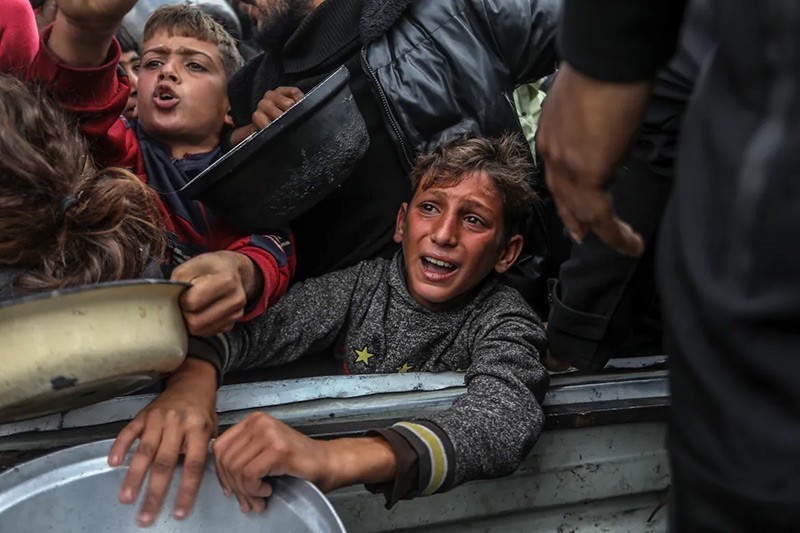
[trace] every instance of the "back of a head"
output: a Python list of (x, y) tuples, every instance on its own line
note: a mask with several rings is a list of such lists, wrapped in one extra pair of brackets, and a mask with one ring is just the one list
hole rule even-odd
[(522, 231), (534, 204), (539, 200), (531, 185), (531, 178), (533, 174), (533, 163), (528, 144), (517, 134), (508, 134), (495, 138), (484, 138), (469, 134), (463, 134), (450, 139), (439, 145), (432, 151), (420, 157), (411, 172), (412, 187), (415, 192), (419, 187), (423, 190), (433, 186), (448, 187), (456, 185), (466, 174), (480, 171), (485, 172), (500, 193), (503, 208), (504, 230), (505, 239)]
[(219, 50), (228, 80), (242, 66), (244, 62), (237, 48), (235, 39), (211, 16), (195, 5), (187, 4), (172, 4), (162, 6), (153, 11), (145, 24), (142, 41), (145, 42), (152, 38), (158, 31), (166, 31), (168, 35), (193, 38), (215, 45)]
[(121, 51), (124, 53), (132, 51), (140, 53), (140, 49), (139, 44), (128, 29), (124, 25), (119, 27), (115, 33), (115, 36), (120, 45)]
[(0, 264), (20, 270), (15, 284), (20, 291), (38, 291), (138, 277), (152, 261), (160, 259), (164, 248), (164, 234), (161, 212), (154, 194), (136, 176), (122, 169), (96, 170), (85, 142), (74, 125), (41, 90), (29, 88), (19, 80), (0, 74), (0, 229)]

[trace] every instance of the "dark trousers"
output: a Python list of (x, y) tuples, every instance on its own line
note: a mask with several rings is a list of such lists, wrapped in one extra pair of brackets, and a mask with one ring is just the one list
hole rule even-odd
[(673, 460), (670, 508), (670, 533), (789, 533), (800, 532), (800, 502), (788, 503), (778, 503), (755, 500), (730, 492), (724, 488), (706, 483), (690, 475)]

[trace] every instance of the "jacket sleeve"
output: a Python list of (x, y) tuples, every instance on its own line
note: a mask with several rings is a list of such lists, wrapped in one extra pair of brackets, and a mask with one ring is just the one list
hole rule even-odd
[(516, 85), (536, 81), (553, 72), (557, 65), (556, 34), (561, 0), (483, 0), (480, 6), (489, 25), (496, 44), (510, 71)]
[(390, 427), (411, 444), (418, 456), (418, 483), (413, 492), (406, 494), (405, 498), (443, 492), (470, 480), (498, 477), (512, 473), (534, 445), (543, 427), (544, 417), (541, 405), (550, 378), (540, 362), (540, 354), (544, 349), (544, 332), (539, 321), (519, 298), (525, 312), (506, 311), (491, 320), (492, 326), (483, 326), (472, 346), (473, 361), (465, 376), (467, 392), (446, 411), (411, 421), (400, 422)]
[(24, 77), (26, 69), (32, 62), (38, 51), (40, 41), (34, 14), (29, 0), (3, 0), (0, 4), (0, 72), (8, 73)]
[(272, 307), (263, 314), (248, 322), (240, 323), (226, 336), (229, 354), (224, 368), (225, 372), (257, 367), (276, 366), (293, 361), (307, 353), (321, 350), (332, 345), (346, 324), (353, 295), (357, 289), (363, 263), (353, 267), (297, 283)]
[(251, 320), (260, 315), (270, 306), (274, 305), (286, 292), (296, 269), (296, 257), (294, 250), (293, 238), (289, 229), (277, 230), (270, 234), (254, 234), (242, 237), (236, 236), (231, 237), (227, 231), (216, 228), (212, 239), (220, 242), (216, 243), (212, 242), (212, 248), (238, 252), (244, 254), (253, 261), (262, 274), (263, 280), (263, 293), (248, 303), (241, 321), (245, 322)]
[(674, 52), (686, 4), (686, 0), (564, 0), (563, 13), (559, 35), (559, 49), (563, 59), (577, 70), (590, 77), (609, 82), (633, 82), (651, 79), (660, 67), (664, 65)]
[(28, 71), (28, 81), (33, 81), (46, 85), (63, 109), (78, 118), (81, 132), (89, 141), (96, 164), (101, 168), (111, 166), (124, 167), (140, 174), (140, 152), (137, 137), (121, 117), (130, 91), (127, 77), (118, 75), (117, 66), (121, 49), (117, 41), (113, 39), (105, 64), (90, 68), (78, 68), (63, 64), (46, 46), (51, 30), (50, 26), (43, 30), (38, 51)]

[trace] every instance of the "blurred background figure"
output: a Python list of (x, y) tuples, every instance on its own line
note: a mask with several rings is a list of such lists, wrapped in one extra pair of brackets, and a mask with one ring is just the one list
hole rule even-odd
[(129, 80), (131, 88), (127, 104), (123, 112), (123, 116), (127, 119), (132, 120), (138, 118), (137, 107), (138, 87), (138, 74), (141, 62), (139, 43), (123, 25), (114, 33), (121, 47), (121, 55), (119, 60), (119, 64), (125, 72)]

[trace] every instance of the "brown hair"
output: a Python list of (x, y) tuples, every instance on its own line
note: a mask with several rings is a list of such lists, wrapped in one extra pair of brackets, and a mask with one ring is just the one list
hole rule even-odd
[(218, 47), (228, 80), (244, 64), (243, 60), (236, 46), (236, 41), (224, 28), (209, 15), (196, 6), (188, 4), (175, 4), (162, 6), (153, 11), (146, 21), (143, 33), (143, 42), (149, 41), (158, 31), (166, 31), (169, 36), (176, 36), (193, 38), (213, 44)]
[(464, 134), (446, 141), (430, 152), (420, 157), (411, 172), (412, 190), (426, 190), (432, 187), (451, 187), (457, 185), (466, 174), (478, 171), (485, 172), (500, 193), (503, 210), (504, 230), (503, 236), (505, 240), (522, 231), (532, 206), (539, 200), (530, 183), (533, 172), (532, 158), (527, 144), (518, 135), (508, 134), (498, 138), (480, 138), (470, 134)]
[(97, 171), (89, 155), (86, 143), (76, 128), (42, 90), (29, 88), (15, 78), (0, 74), (0, 265), (15, 267), (22, 271), (14, 283), (23, 291), (40, 291), (92, 283), (139, 277), (152, 261), (160, 259), (166, 244), (160, 209), (153, 192), (136, 176), (125, 170), (113, 168)]

